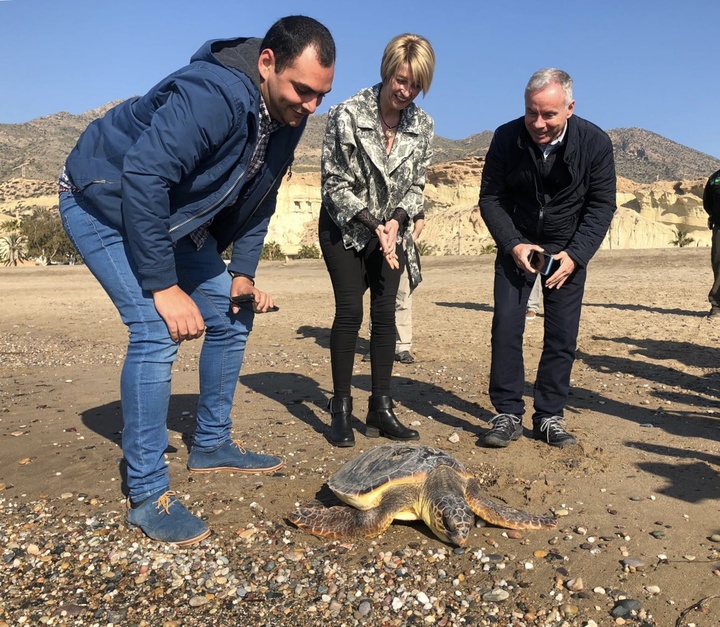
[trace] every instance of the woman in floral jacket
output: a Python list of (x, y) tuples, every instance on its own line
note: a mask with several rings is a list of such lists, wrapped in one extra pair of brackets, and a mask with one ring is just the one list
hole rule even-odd
[(413, 102), (420, 92), (427, 93), (433, 77), (435, 57), (431, 44), (419, 35), (403, 34), (392, 39), (385, 49), (381, 64), (382, 83), (363, 90), (330, 110), (322, 154), (322, 206), (319, 222), (319, 240), (333, 286), (336, 309), (331, 335), (331, 362), (334, 392), (329, 404), (332, 417), (330, 441), (334, 446), (353, 446), (351, 381), (357, 337), (362, 322), (364, 293), (370, 287), (372, 392), (366, 423), (367, 437), (382, 436), (399, 441), (420, 439), (418, 432), (402, 425), (394, 414), (390, 391), (395, 341), (395, 300), (401, 273), (407, 269), (413, 289), (421, 280), (419, 264), (411, 238), (412, 218), (422, 211), (426, 170), (430, 161), (433, 132), (433, 120)]

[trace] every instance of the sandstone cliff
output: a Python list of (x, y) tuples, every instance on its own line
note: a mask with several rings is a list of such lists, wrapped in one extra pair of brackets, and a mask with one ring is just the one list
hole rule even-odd
[[(619, 177), (617, 198), (618, 209), (610, 230), (603, 244), (603, 248), (656, 248), (671, 247), (679, 228), (695, 240), (690, 246), (710, 246), (710, 237), (702, 204), (703, 179), (672, 182), (662, 181), (642, 185)], [(477, 203), (483, 162), (481, 158), (470, 158), (457, 161), (434, 164), (428, 171), (425, 193), (426, 226), (421, 238), (435, 255), (474, 255), (489, 251), (493, 243), (480, 215)], [(304, 245), (317, 244), (317, 223), (320, 207), (320, 173), (296, 173), (285, 179), (279, 191), (277, 211), (271, 221), (267, 241), (278, 243), (286, 254), (293, 255)], [(35, 207), (57, 207), (54, 182), (13, 179), (0, 185), (0, 221), (0, 232), (4, 220), (30, 214)]]
[[(673, 182), (663, 181), (647, 184), (640, 184), (619, 177), (617, 198), (618, 210), (602, 248), (655, 248), (672, 247), (679, 228), (695, 240), (690, 246), (710, 246), (710, 237), (702, 204), (703, 179)], [(477, 205), (483, 160), (476, 158), (469, 159), (432, 165), (428, 172), (425, 194), (426, 226), (421, 239), (438, 255), (472, 255), (487, 252), (493, 243), (480, 215)], [(317, 221), (320, 205), (319, 173), (294, 174), (280, 186), (277, 211), (271, 222), (267, 241), (277, 242), (287, 254), (295, 254), (301, 245), (317, 243)]]

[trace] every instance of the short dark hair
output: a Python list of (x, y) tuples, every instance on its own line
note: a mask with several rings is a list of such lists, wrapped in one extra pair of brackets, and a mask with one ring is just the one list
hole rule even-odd
[(334, 40), (328, 29), (315, 19), (305, 16), (298, 15), (284, 17), (275, 22), (268, 31), (262, 41), (261, 50), (269, 49), (273, 51), (275, 59), (275, 71), (280, 72), (287, 66), (292, 64), (296, 58), (300, 56), (308, 46), (312, 46), (316, 52), (320, 65), (325, 68), (331, 67), (335, 62), (336, 53)]

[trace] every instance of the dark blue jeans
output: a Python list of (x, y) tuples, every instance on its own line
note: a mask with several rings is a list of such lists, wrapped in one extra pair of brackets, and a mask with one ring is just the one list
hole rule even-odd
[[(60, 195), (60, 211), (65, 229), (84, 259), (87, 266), (106, 291), (129, 330), (129, 342), (121, 376), (120, 388), (123, 420), (122, 447), (128, 470), (127, 480), (131, 501), (138, 502), (159, 491), (169, 489), (169, 478), (164, 453), (168, 445), (167, 417), (171, 391), (171, 376), (179, 345), (171, 339), (167, 326), (155, 308), (151, 292), (141, 289), (137, 270), (123, 234), (107, 222), (78, 194), (65, 192)], [(200, 393), (197, 411), (197, 423), (193, 444), (202, 448), (214, 448), (229, 439), (232, 425), (230, 415), (247, 337), (252, 327), (254, 313), (241, 309), (238, 315), (232, 314), (229, 301), (231, 278), (211, 236), (199, 251), (188, 236), (176, 243), (175, 260), (180, 287), (197, 303), (206, 325), (199, 365)]]
[[(495, 265), (494, 288), (494, 309), (491, 344), (492, 350), (489, 392), (491, 401), (497, 413), (506, 413), (522, 416), (525, 410), (523, 395), (525, 380), (523, 353), (523, 340), (527, 302), (535, 280), (535, 275), (526, 274), (516, 266), (511, 256), (498, 253)], [(543, 280), (544, 344), (534, 387), (534, 407), (533, 422), (538, 424), (543, 417), (562, 416), (568, 398), (571, 372), (575, 356), (586, 273), (586, 269), (578, 267), (560, 289), (547, 289)]]

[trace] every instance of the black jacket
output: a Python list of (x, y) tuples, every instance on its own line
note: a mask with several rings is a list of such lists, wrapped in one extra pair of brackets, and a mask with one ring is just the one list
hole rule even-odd
[(710, 228), (720, 228), (720, 169), (709, 177), (704, 190), (703, 199), (703, 206), (709, 217), (709, 224)]
[(578, 265), (585, 267), (602, 243), (616, 209), (616, 182), (612, 144), (607, 134), (593, 124), (577, 116), (568, 118), (568, 125), (562, 157), (570, 175), (571, 183), (546, 202), (541, 191), (539, 170), (536, 157), (533, 153), (536, 149), (521, 117), (499, 127), (496, 131), (487, 154), (482, 176), (480, 203), (481, 214), (499, 249), (507, 255), (518, 242), (540, 244), (550, 255), (565, 250)]

